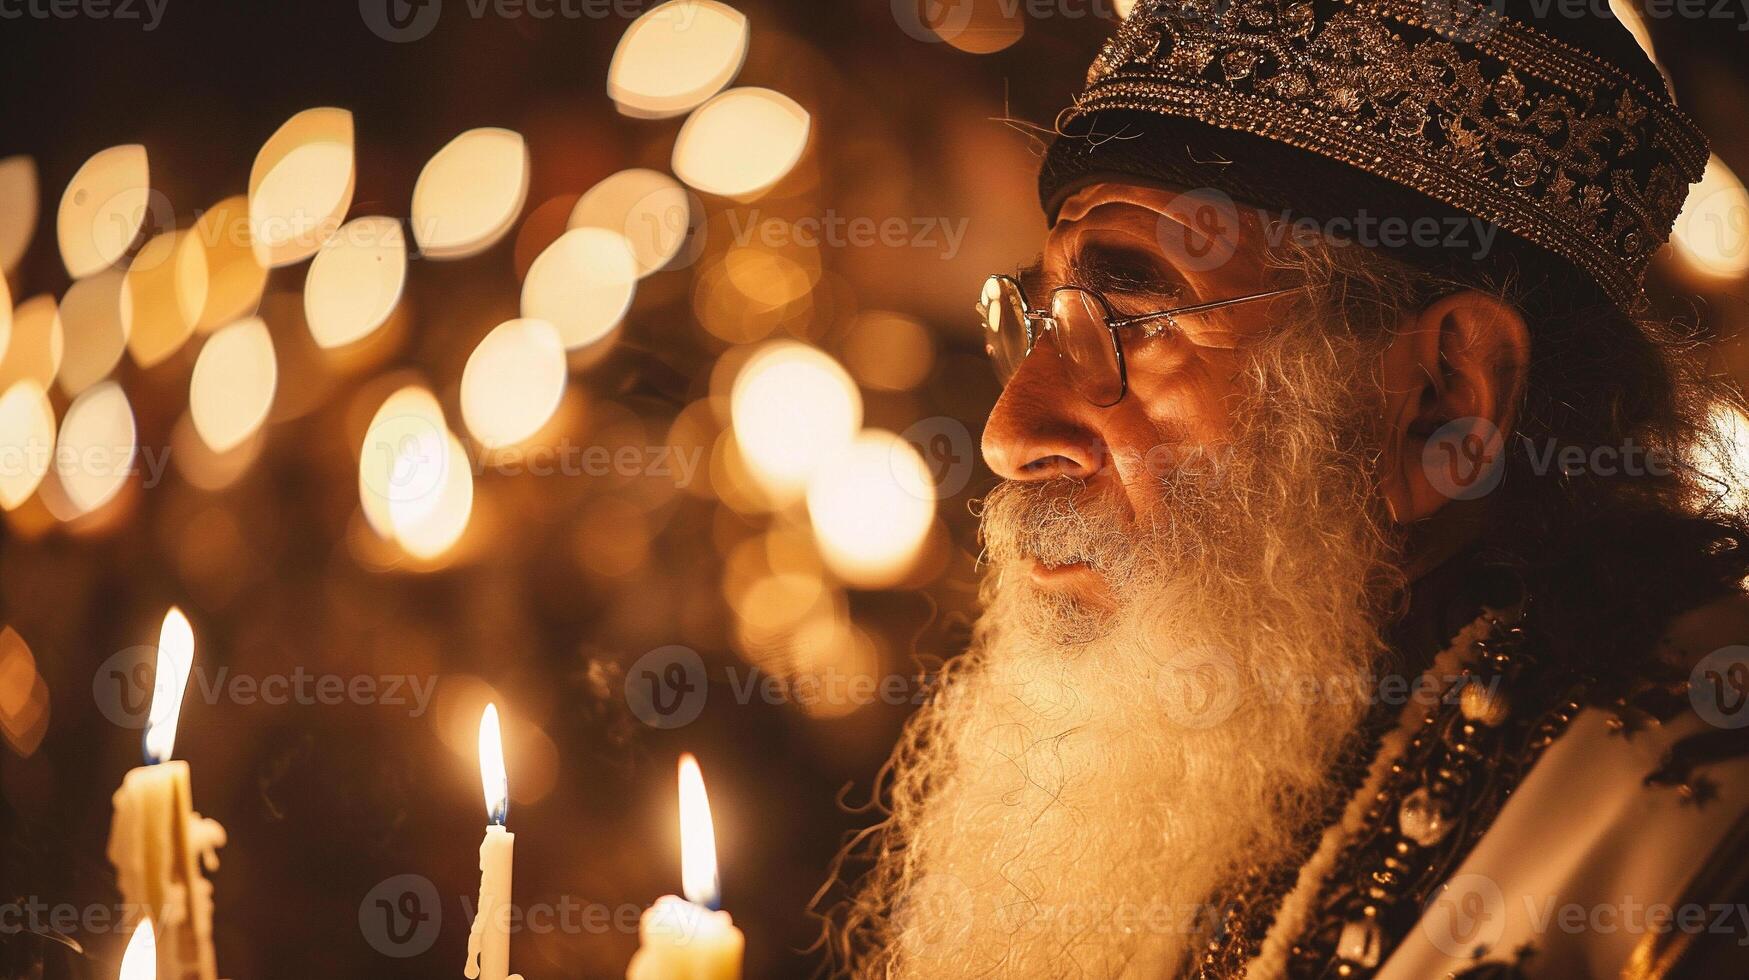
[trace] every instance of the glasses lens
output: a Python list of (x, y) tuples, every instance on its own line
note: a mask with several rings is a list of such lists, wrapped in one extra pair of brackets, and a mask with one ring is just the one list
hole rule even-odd
[(1052, 294), (1052, 313), (1056, 323), (1055, 336), (1059, 354), (1063, 358), (1071, 385), (1094, 405), (1104, 407), (1116, 404), (1122, 397), (1123, 387), (1116, 339), (1109, 327), (1103, 306), (1092, 294), (1077, 288), (1062, 288)]
[(991, 358), (999, 380), (1005, 384), (1018, 368), (1030, 345), (1023, 297), (1017, 282), (1004, 276), (992, 276), (985, 284), (977, 309), (983, 321), (986, 352)]

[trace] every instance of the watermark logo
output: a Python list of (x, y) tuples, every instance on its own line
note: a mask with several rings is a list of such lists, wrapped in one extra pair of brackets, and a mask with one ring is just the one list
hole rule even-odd
[(92, 683), (94, 702), (107, 720), (124, 729), (143, 730), (147, 724), (155, 685), (157, 648), (153, 645), (137, 645), (120, 650), (105, 660), (94, 673)]
[(1479, 951), (1489, 949), (1499, 942), (1506, 925), (1506, 901), (1501, 889), (1493, 879), (1481, 874), (1465, 873), (1453, 877), (1433, 894), (1421, 919), (1420, 927), (1429, 942), (1446, 955), (1456, 958), (1467, 958)]
[(1503, 437), (1498, 428), (1487, 420), (1477, 417), (1466, 417), (1447, 422), (1434, 432), (1423, 447), (1422, 462), (1426, 477), (1438, 492), (1452, 500), (1473, 500), (1489, 494), (1498, 486), (1504, 475)]
[(1423, 0), (1422, 7), (1427, 16), (1428, 26), (1455, 40), (1476, 43), (1489, 39), (1498, 29), (1505, 13), (1505, 0)]
[(359, 0), (360, 15), (367, 27), (377, 36), (392, 43), (407, 43), (421, 40), (431, 33), (442, 14), (442, 0)]
[(1218, 651), (1194, 651), (1186, 654), (1179, 662), (1163, 665), (1158, 684), (1161, 705), (1170, 721), (1185, 728), (1203, 730), (1219, 725), (1232, 716), (1239, 704), (1242, 686), (1238, 668), (1230, 656)]
[(1723, 729), (1738, 729), (1749, 725), (1749, 646), (1733, 645), (1715, 650), (1696, 664), (1689, 680), (1689, 695), (1692, 706), (1698, 715), (1710, 724)]
[(1175, 196), (1157, 222), (1157, 241), (1174, 266), (1184, 271), (1208, 271), (1221, 267), (1235, 255), (1240, 235), (1240, 216), (1233, 199), (1225, 192), (1212, 188), (1198, 188)]
[(445, 483), (451, 458), (445, 433), (431, 418), (416, 412), (379, 420), (370, 430), (364, 452), (378, 455), (385, 465), (360, 467), (363, 488), (390, 504), (407, 504), (423, 501), (435, 502), (440, 489)]
[(925, 43), (940, 43), (958, 36), (970, 26), (977, 0), (891, 0), (891, 10), (896, 23), (907, 36)]
[(951, 948), (962, 944), (974, 924), (974, 897), (970, 888), (957, 876), (946, 873), (930, 873), (918, 877), (900, 897), (895, 911), (897, 919), (909, 926), (901, 931), (900, 943), (907, 947), (906, 952), (915, 956), (937, 947)]
[(417, 874), (406, 874), (383, 880), (365, 895), (359, 906), (358, 920), (361, 933), (373, 949), (389, 957), (406, 958), (423, 954), (433, 946), (441, 929), (442, 914), (440, 897), (435, 886), (429, 879)]
[[(935, 416), (915, 422), (901, 434), (902, 443), (895, 443), (892, 450), (891, 470), (902, 489), (918, 499), (931, 500), (944, 499), (960, 493), (970, 480), (975, 465), (976, 453), (970, 432), (963, 422), (951, 417)], [(927, 483), (920, 481), (915, 466), (901, 457), (908, 445), (922, 457), (927, 473)]]
[(646, 724), (658, 729), (672, 729), (682, 727), (697, 719), (707, 702), (709, 683), (703, 659), (696, 651), (681, 645), (666, 645), (647, 652), (631, 665), (625, 676), (625, 696), (632, 713)]

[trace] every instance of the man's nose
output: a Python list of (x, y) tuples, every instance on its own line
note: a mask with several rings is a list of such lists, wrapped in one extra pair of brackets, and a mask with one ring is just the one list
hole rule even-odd
[(996, 474), (1006, 479), (1036, 481), (1064, 477), (1089, 480), (1101, 469), (1105, 445), (1094, 423), (1098, 409), (1072, 389), (1065, 374), (1065, 366), (1055, 350), (1055, 339), (1047, 334), (1009, 380), (990, 415), (983, 434), (982, 450), (987, 463)]

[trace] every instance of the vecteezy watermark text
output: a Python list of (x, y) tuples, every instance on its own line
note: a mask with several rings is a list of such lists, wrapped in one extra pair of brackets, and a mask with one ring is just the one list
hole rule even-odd
[(766, 215), (754, 207), (745, 213), (730, 211), (728, 219), (735, 244), (742, 246), (754, 244), (773, 249), (792, 247), (811, 248), (910, 248), (934, 251), (945, 261), (957, 257), (967, 233), (970, 219), (926, 216), (846, 216), (830, 208), (820, 214), (797, 217)]
[(84, 19), (121, 22), (138, 21), (143, 32), (151, 32), (161, 24), (169, 0), (0, 0), (0, 20), (75, 20)]
[[(422, 717), (429, 708), (437, 683), (437, 676), (393, 673), (348, 675), (311, 671), (299, 666), (286, 673), (256, 674), (196, 664), (191, 671), (187, 695), (208, 704), (326, 707), (346, 705), (383, 707), (406, 711), (410, 717)], [(124, 649), (104, 660), (92, 678), (93, 697), (102, 714), (122, 728), (143, 729), (147, 723), (155, 683), (157, 648), (142, 644)]]

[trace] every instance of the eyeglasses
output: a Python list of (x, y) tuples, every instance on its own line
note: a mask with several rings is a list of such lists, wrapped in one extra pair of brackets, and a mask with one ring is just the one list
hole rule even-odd
[(984, 324), (986, 353), (992, 358), (999, 380), (1005, 385), (1046, 332), (1055, 334), (1057, 355), (1062, 359), (1071, 387), (1098, 408), (1115, 406), (1127, 392), (1124, 331), (1141, 330), (1131, 338), (1146, 340), (1170, 331), (1196, 332), (1188, 328), (1198, 325), (1219, 327), (1217, 312), (1235, 305), (1271, 299), (1302, 291), (1298, 286), (1126, 317), (1115, 317), (1106, 299), (1098, 292), (1078, 286), (1063, 286), (1052, 290), (1048, 309), (1035, 309), (1030, 306), (1018, 281), (1007, 275), (993, 275), (986, 281), (976, 310)]

